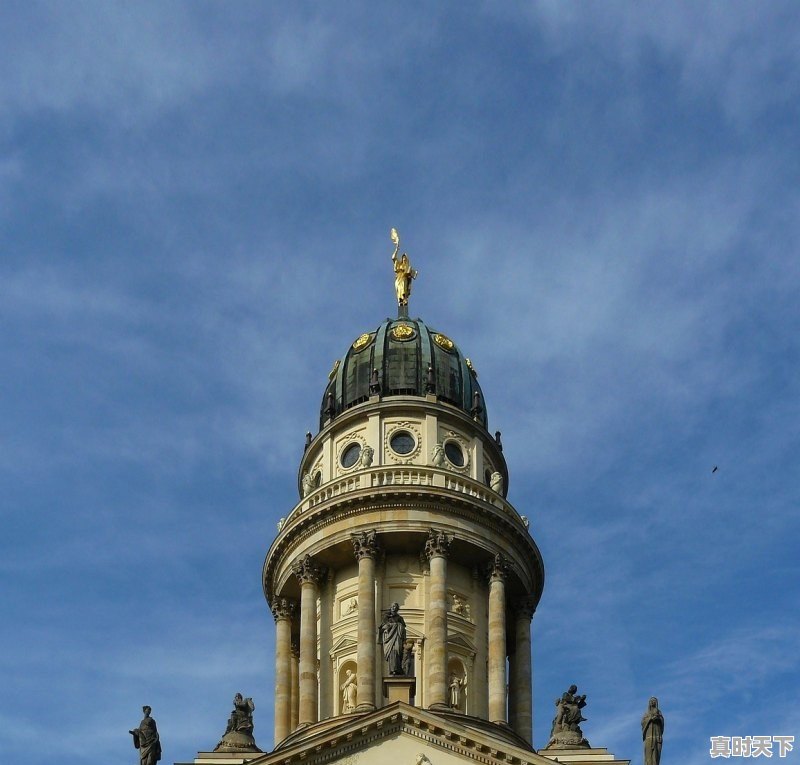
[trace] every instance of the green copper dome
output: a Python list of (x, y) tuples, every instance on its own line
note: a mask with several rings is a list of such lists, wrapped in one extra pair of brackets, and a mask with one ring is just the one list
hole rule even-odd
[(459, 407), (487, 428), (487, 415), (480, 386), (477, 381), (477, 376), (469, 361), (449, 337), (429, 327), (420, 319), (397, 318), (385, 320), (377, 329), (363, 334), (354, 340), (344, 357), (338, 360), (331, 371), (321, 406), (320, 427), (346, 410), (368, 400), (371, 395), (380, 395), (383, 399), (400, 395), (425, 396), (433, 393), (439, 401)]

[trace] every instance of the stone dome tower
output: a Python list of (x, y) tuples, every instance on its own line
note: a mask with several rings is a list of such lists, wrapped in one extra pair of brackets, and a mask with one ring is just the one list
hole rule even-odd
[[(497, 731), (530, 749), (532, 738), (532, 684), (530, 622), (543, 589), (544, 565), (525, 518), (507, 501), (508, 475), (500, 438), (489, 433), (486, 407), (473, 365), (449, 336), (407, 316), (407, 301), (413, 272), (397, 241), (394, 256), (399, 315), (358, 336), (334, 365), (323, 393), (319, 433), (308, 436), (298, 473), (299, 500), (282, 521), (263, 565), (263, 588), (276, 622), (275, 693), (275, 744), (281, 749), (322, 721), (369, 713), (400, 700), (451, 720), (455, 717)], [(396, 602), (407, 629), (402, 674), (390, 674), (377, 638), (382, 615)]]

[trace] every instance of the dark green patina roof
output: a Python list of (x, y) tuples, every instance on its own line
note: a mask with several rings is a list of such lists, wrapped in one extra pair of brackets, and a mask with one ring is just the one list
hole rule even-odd
[(482, 394), (476, 375), (469, 362), (449, 337), (429, 327), (420, 319), (399, 318), (386, 320), (374, 331), (363, 334), (352, 343), (345, 356), (335, 363), (321, 405), (320, 428), (331, 418), (356, 405), (368, 400), (371, 394), (379, 394), (383, 398), (398, 395), (424, 396), (429, 392), (434, 393), (440, 401), (453, 405), (463, 410), (487, 428), (487, 416)]

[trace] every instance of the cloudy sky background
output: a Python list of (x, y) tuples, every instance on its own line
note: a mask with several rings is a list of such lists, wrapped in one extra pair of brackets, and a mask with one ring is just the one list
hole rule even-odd
[(452, 336), (477, 365), (493, 428), (502, 430), (511, 478), (509, 498), (530, 519), (548, 571), (544, 597), (533, 622), (536, 747), (546, 744), (556, 696), (574, 681), (589, 696), (584, 731), (591, 743), (640, 762), (640, 718), (654, 693), (667, 719), (664, 765), (708, 764), (709, 735), (800, 735), (798, 633), (800, 265), (800, 8), (793, 2), (337, 4), (25, 2), (0, 5), (0, 316), (4, 361), (0, 384), (0, 613), (0, 735), (5, 762), (101, 765), (136, 761), (128, 732), (150, 703), (162, 734), (165, 762), (186, 761), (219, 741), (236, 690), (256, 698), (256, 738), (265, 749), (272, 745), (273, 624), (259, 587), (261, 566), (278, 520), (297, 502), (296, 471), (306, 430), (314, 430), (328, 369), (354, 338), (394, 312), (388, 228), (396, 226), (419, 274), (410, 311)]

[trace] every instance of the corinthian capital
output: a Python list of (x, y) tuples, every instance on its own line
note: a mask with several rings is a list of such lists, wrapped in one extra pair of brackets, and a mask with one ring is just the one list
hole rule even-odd
[(452, 541), (452, 536), (447, 535), (444, 531), (434, 529), (430, 529), (428, 538), (425, 544), (425, 554), (428, 559), (438, 556), (447, 558), (450, 545)]
[(490, 581), (497, 579), (505, 580), (506, 577), (511, 567), (510, 563), (507, 558), (500, 553), (497, 553), (487, 567), (487, 574)]
[(350, 534), (356, 559), (359, 560), (363, 557), (375, 558), (379, 552), (380, 548), (377, 539), (377, 533), (375, 529), (367, 531)]
[(291, 619), (296, 609), (296, 604), (294, 600), (287, 598), (276, 598), (271, 607), (272, 612), (276, 623), (282, 619)]
[(301, 584), (311, 582), (318, 585), (326, 572), (326, 568), (313, 560), (311, 556), (307, 554), (304, 558), (298, 559), (292, 566), (292, 570), (298, 580)]
[(533, 596), (524, 596), (514, 602), (514, 609), (518, 618), (529, 620), (530, 622), (535, 611), (535, 604)]

